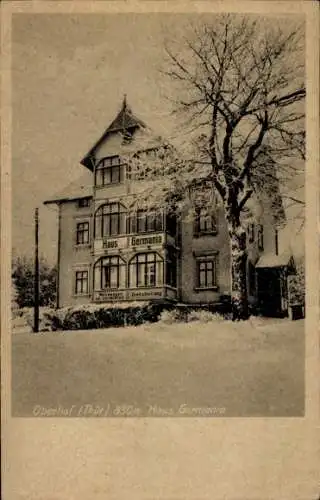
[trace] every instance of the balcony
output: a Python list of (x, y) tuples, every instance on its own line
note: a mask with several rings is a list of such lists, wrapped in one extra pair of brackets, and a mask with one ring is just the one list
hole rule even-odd
[(115, 202), (99, 207), (95, 215), (95, 227), (94, 250), (95, 254), (107, 253), (118, 250), (133, 249), (163, 248), (163, 246), (168, 245), (175, 246), (177, 239), (177, 226), (175, 216), (171, 215), (165, 215), (160, 211), (147, 212), (143, 210), (139, 210), (132, 214), (126, 212), (126, 208), (119, 202)]

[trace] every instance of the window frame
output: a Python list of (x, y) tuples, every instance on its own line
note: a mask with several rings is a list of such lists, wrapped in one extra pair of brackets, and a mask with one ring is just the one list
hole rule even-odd
[(258, 249), (260, 251), (264, 251), (264, 228), (262, 224), (259, 224), (257, 229), (257, 233)]
[(164, 232), (164, 215), (162, 212), (160, 213), (155, 210), (150, 210), (150, 211), (139, 209), (138, 210), (127, 215), (127, 234), (146, 234)]
[(78, 199), (78, 208), (86, 208), (90, 207), (90, 201), (91, 201), (90, 197), (84, 197), (86, 198), (82, 198)]
[[(93, 271), (94, 275), (94, 291), (109, 290), (117, 290), (121, 289), (126, 288), (127, 284), (127, 264), (125, 260), (119, 255), (102, 256), (95, 262)], [(111, 286), (111, 280), (112, 268), (116, 268), (116, 286)], [(96, 276), (96, 270), (98, 268), (100, 269), (99, 276), (99, 288), (97, 288), (97, 284), (95, 280)], [(124, 283), (121, 282), (121, 274), (120, 269), (124, 267)], [(108, 268), (110, 275), (109, 280), (106, 280), (106, 272)], [(109, 285), (108, 287), (106, 281), (110, 281)], [(110, 264), (105, 264), (108, 260)], [(111, 262), (113, 261), (118, 261), (115, 263)]]
[(253, 243), (255, 240), (255, 224), (253, 223), (249, 223), (248, 226), (248, 239), (249, 243)]
[[(115, 238), (126, 234), (126, 224), (127, 210), (125, 206), (120, 202), (111, 202), (99, 206), (94, 215), (94, 239)], [(117, 232), (112, 232), (113, 221), (116, 217)], [(112, 207), (117, 206), (117, 210), (113, 211)], [(98, 227), (100, 224), (100, 228)]]
[[(96, 166), (95, 170), (94, 183), (96, 188), (102, 188), (108, 186), (112, 186), (120, 184), (124, 182), (125, 175), (125, 171), (126, 163), (122, 161), (119, 155), (115, 155), (111, 156), (102, 158)], [(99, 174), (100, 172), (101, 182), (97, 182)], [(105, 180), (109, 178), (109, 181)], [(117, 175), (114, 173), (117, 172)]]
[[(198, 207), (195, 209), (194, 230), (194, 236), (196, 237), (208, 235), (216, 235), (218, 231), (216, 219), (214, 215), (210, 214), (206, 208), (202, 207)], [(210, 223), (208, 226), (207, 220), (210, 219)], [(203, 227), (203, 221), (205, 221), (204, 224), (205, 227)]]
[[(89, 221), (82, 221), (76, 223), (76, 245), (79, 246), (90, 245), (90, 225)], [(86, 226), (85, 230), (83, 227), (81, 230), (79, 226)], [(82, 238), (79, 238), (81, 234)], [(82, 239), (85, 241), (80, 241)]]
[[(163, 281), (164, 281), (163, 271), (164, 267), (164, 261), (163, 257), (156, 252), (143, 252), (134, 255), (130, 260), (128, 266), (128, 289), (145, 288), (156, 288), (164, 285)], [(132, 274), (134, 277), (134, 284), (131, 283), (131, 271), (132, 267), (135, 268)], [(161, 264), (161, 269), (160, 276), (158, 276), (159, 267)], [(141, 275), (143, 277), (143, 281), (141, 284)], [(158, 283), (160, 278), (162, 278), (162, 282)], [(153, 255), (153, 259), (149, 258)], [(154, 278), (151, 280), (151, 276)]]
[[(89, 295), (89, 270), (87, 269), (80, 269), (75, 271), (75, 277), (74, 294), (77, 296), (85, 296)], [(81, 289), (79, 292), (78, 287), (79, 282), (81, 285)], [(85, 283), (85, 290), (83, 290), (84, 286)], [(77, 276), (82, 275), (79, 277)], [(83, 276), (86, 275), (86, 277)]]
[[(212, 255), (204, 256), (198, 256), (195, 258), (196, 262), (196, 282), (195, 291), (215, 290), (214, 291), (218, 290), (218, 280), (217, 282), (218, 274), (218, 257), (217, 253)], [(204, 271), (205, 277), (205, 283), (206, 284), (202, 285), (201, 281), (201, 275)], [(208, 280), (208, 273), (211, 273), (211, 280)], [(201, 265), (205, 264), (205, 268), (201, 270)], [(208, 269), (208, 264), (211, 264), (212, 269)]]

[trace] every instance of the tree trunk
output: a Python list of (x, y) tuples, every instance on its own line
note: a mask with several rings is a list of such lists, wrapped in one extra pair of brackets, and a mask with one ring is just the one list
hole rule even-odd
[(230, 240), (231, 260), (231, 292), (232, 314), (232, 320), (235, 321), (248, 319), (249, 316), (248, 311), (247, 288), (246, 263), (247, 263), (246, 235), (246, 231), (242, 226), (239, 217), (231, 211), (229, 206), (227, 214), (229, 236)]

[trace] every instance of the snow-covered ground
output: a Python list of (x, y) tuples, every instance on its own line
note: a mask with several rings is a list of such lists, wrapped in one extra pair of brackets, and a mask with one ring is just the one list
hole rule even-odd
[(304, 412), (304, 321), (252, 318), (246, 322), (234, 323), (227, 321), (180, 323), (171, 325), (160, 323), (143, 325), (138, 327), (114, 328), (100, 330), (44, 333), (36, 334), (21, 332), (12, 336), (12, 407), (14, 415), (55, 416), (214, 416), (301, 416)]

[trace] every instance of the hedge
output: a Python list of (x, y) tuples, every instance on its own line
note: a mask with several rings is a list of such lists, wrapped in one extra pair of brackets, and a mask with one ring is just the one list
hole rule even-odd
[(162, 309), (158, 304), (145, 304), (143, 305), (135, 305), (124, 307), (115, 306), (111, 307), (89, 305), (85, 306), (64, 308), (56, 310), (44, 310), (40, 317), (40, 330), (42, 330), (41, 325), (43, 323), (48, 331), (48, 324), (51, 331), (66, 330), (82, 330), (113, 327), (136, 326), (148, 322), (157, 322)]
[[(46, 331), (77, 330), (85, 330), (114, 327), (137, 326), (148, 322), (153, 323), (159, 321), (161, 313), (165, 310), (171, 311), (182, 321), (187, 321), (188, 314), (195, 310), (203, 310), (213, 313), (218, 313), (225, 317), (227, 316), (229, 305), (228, 300), (209, 306), (181, 305), (140, 302), (131, 303), (130, 305), (122, 303), (108, 304), (90, 304), (79, 306), (68, 307), (55, 310), (48, 308), (40, 308), (40, 318), (39, 331)], [(28, 325), (32, 330), (33, 324), (33, 309), (28, 308), (20, 312), (25, 318)]]

